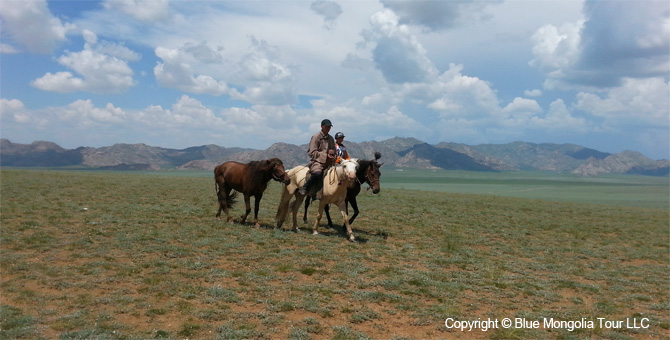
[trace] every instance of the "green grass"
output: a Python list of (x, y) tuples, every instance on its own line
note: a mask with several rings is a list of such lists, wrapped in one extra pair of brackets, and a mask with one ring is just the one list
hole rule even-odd
[[(633, 207), (622, 204), (582, 204), (581, 192), (597, 197), (631, 194), (654, 187), (657, 179), (612, 177), (588, 179), (550, 179), (545, 173), (530, 178), (525, 185), (561, 184), (574, 197), (568, 202), (465, 193), (409, 190), (397, 173), (383, 172), (381, 194), (362, 193), (358, 200), (362, 212), (352, 227), (360, 243), (350, 244), (339, 230), (324, 228), (322, 235), (271, 229), (281, 187), (272, 181), (260, 207), (261, 228), (215, 221), (216, 206), (213, 179), (205, 173), (129, 173), (60, 171), (1, 170), (0, 175), (0, 339), (138, 339), (143, 338), (272, 339), (451, 339), (455, 338), (522, 339), (548, 338), (581, 339), (667, 338), (670, 321), (670, 218), (663, 196), (649, 207)], [(470, 333), (445, 329), (444, 322), (447, 317), (463, 320), (522, 317), (532, 321), (551, 317), (559, 320), (649, 318), (649, 329), (589, 329), (585, 330), (501, 329)], [(449, 173), (432, 178), (435, 189), (452, 184), (513, 188), (524, 183), (520, 175)], [(409, 173), (406, 182), (428, 181), (431, 172)], [(233, 207), (233, 216), (242, 215), (243, 203)], [(584, 183), (603, 182), (585, 190)], [(398, 184), (406, 189), (389, 189)]]
[(477, 172), (405, 169), (388, 169), (383, 174), (384, 187), (389, 188), (471, 194), (478, 194), (568, 202), (587, 203), (666, 209), (670, 208), (670, 178), (664, 177), (625, 175), (607, 175), (595, 177), (586, 177), (570, 174), (561, 174), (541, 172)]

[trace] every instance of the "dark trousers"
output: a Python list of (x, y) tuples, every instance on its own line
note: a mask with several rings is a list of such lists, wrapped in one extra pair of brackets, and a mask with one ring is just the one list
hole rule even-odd
[(323, 173), (321, 172), (314, 172), (316, 173), (312, 173), (310, 177), (306, 182), (304, 186), (306, 194), (309, 195), (315, 195), (322, 188), (323, 184)]

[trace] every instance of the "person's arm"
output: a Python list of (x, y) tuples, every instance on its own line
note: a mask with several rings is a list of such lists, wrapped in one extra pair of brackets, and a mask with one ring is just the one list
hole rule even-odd
[(319, 134), (316, 135), (314, 135), (310, 141), (309, 147), (307, 153), (311, 160), (324, 164), (327, 160), (328, 150), (320, 151), (319, 150), (322, 139)]

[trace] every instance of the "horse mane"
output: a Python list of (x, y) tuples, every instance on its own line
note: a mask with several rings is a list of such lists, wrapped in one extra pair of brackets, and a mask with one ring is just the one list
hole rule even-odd
[(359, 167), (356, 174), (359, 181), (361, 182), (365, 181), (366, 172), (368, 167), (372, 161), (370, 160), (358, 160), (359, 166)]
[(365, 181), (366, 172), (371, 163), (377, 163), (377, 160), (381, 158), (381, 154), (379, 151), (375, 151), (374, 155), (376, 159), (372, 160), (364, 160), (360, 159), (358, 160), (359, 166), (359, 168), (356, 175), (357, 175), (358, 179), (361, 183)]
[(251, 182), (255, 185), (265, 185), (269, 182), (272, 177), (272, 172), (275, 165), (279, 164), (283, 165), (283, 163), (280, 159), (276, 158), (271, 159), (258, 161), (252, 161), (247, 163), (248, 169), (248, 176), (250, 176)]

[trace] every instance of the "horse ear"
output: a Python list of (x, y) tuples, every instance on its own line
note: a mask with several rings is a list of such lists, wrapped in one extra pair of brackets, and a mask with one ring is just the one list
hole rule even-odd
[(385, 163), (378, 163), (378, 167), (380, 167)]

